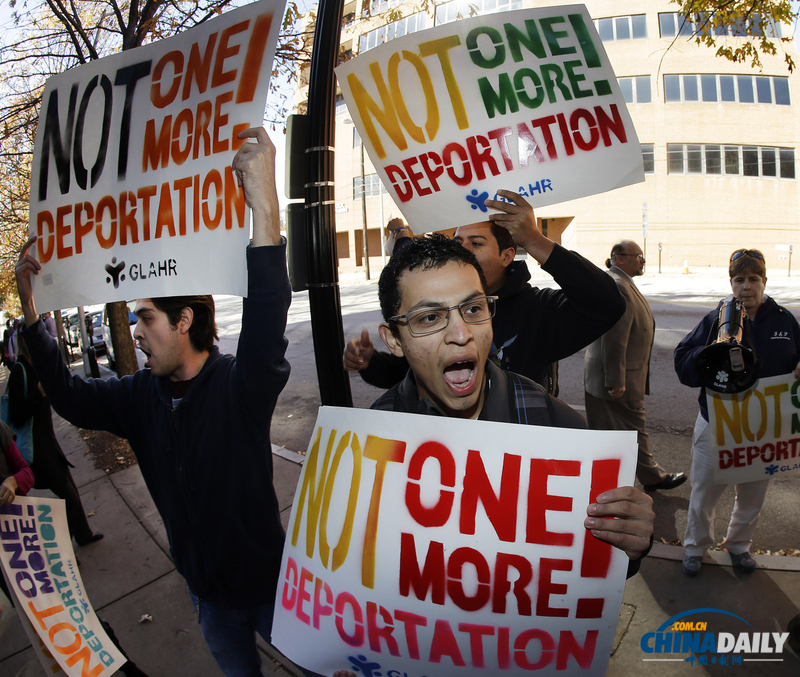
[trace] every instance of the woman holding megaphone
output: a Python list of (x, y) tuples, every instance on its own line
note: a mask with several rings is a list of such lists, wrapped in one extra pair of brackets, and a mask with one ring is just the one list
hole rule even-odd
[[(730, 257), (729, 274), (733, 295), (708, 314), (678, 345), (674, 352), (675, 369), (682, 384), (701, 388), (699, 399), (700, 409), (694, 429), (692, 447), (691, 492), (684, 546), (683, 573), (694, 577), (700, 570), (704, 553), (716, 543), (714, 532), (715, 506), (727, 485), (714, 483), (713, 472), (714, 452), (706, 402), (706, 388), (720, 392), (736, 392), (747, 389), (758, 378), (792, 373), (800, 380), (800, 325), (791, 313), (764, 294), (767, 279), (764, 255), (756, 249), (737, 249)], [(734, 485), (736, 498), (724, 543), (734, 566), (745, 572), (752, 572), (756, 565), (749, 552), (753, 535), (771, 479)], [(719, 371), (731, 376), (715, 383), (714, 378)]]

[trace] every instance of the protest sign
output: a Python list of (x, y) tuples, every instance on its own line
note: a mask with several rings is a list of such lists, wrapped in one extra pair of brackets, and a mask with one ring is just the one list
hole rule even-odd
[(347, 106), (378, 173), (414, 231), (441, 230), (487, 220), (488, 211), (483, 202), (502, 188), (522, 193), (535, 208), (598, 193), (644, 180), (640, 146), (612, 68), (584, 5), (573, 5), (497, 13), (459, 21), (392, 40), (345, 63), (336, 70)]
[(88, 600), (72, 548), (63, 501), (40, 498), (16, 497), (14, 503), (0, 507), (0, 562), (16, 607), (23, 621), (37, 656), (48, 674), (55, 674), (53, 658), (68, 677), (106, 677), (116, 672), (126, 659), (106, 635)]
[(735, 484), (800, 473), (800, 381), (795, 380), (792, 374), (759, 379), (751, 389), (743, 393), (723, 394), (706, 391), (710, 429), (715, 449), (714, 480), (716, 484)]
[(272, 60), (283, 11), (282, 0), (264, 0), (224, 14), (178, 36), (98, 60), (49, 79), (43, 96), (32, 165), (29, 232), (39, 236), (33, 252), (44, 268), (34, 281), (34, 298), (39, 311), (143, 297), (213, 293), (246, 294), (245, 250), (249, 236), (244, 197), (229, 166), (242, 142), (237, 135), (246, 128), (262, 125)]
[(322, 407), (298, 486), (289, 525), (278, 586), (272, 641), (283, 653), (306, 668), (326, 675), (345, 668), (360, 674), (423, 676), (497, 674), (605, 674), (622, 599), (628, 559), (624, 553), (595, 538), (583, 525), (587, 507), (601, 491), (633, 483), (636, 454), (635, 433), (546, 428), (375, 411)]

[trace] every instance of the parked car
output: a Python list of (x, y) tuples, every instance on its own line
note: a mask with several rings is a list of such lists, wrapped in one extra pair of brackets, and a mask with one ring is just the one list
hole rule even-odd
[[(116, 362), (111, 337), (111, 333), (107, 309), (103, 310), (102, 328), (109, 367), (116, 372)], [(134, 313), (135, 305), (135, 300), (128, 303), (128, 311), (129, 325), (132, 338), (138, 319)], [(143, 352), (139, 349), (134, 339), (134, 343), (138, 369), (143, 368), (147, 358)]]
[[(106, 350), (106, 344), (103, 333), (102, 322), (102, 318), (103, 310), (97, 306), (95, 310), (86, 310), (84, 315), (87, 327), (87, 336), (90, 337), (91, 343), (97, 354), (104, 354)], [(67, 340), (72, 347), (79, 347), (81, 342), (81, 334), (79, 325), (80, 317), (77, 310), (68, 314), (65, 320), (65, 331)]]

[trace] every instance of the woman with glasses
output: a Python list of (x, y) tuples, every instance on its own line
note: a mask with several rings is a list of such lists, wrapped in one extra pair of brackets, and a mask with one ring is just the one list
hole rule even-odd
[[(792, 314), (764, 293), (767, 278), (764, 255), (755, 249), (738, 249), (730, 257), (729, 274), (733, 296), (741, 301), (746, 313), (748, 326), (744, 332), (745, 340), (758, 356), (760, 367), (759, 378), (793, 373), (800, 380), (800, 326)], [(714, 483), (713, 474), (714, 449), (708, 418), (705, 389), (701, 387), (699, 398), (700, 409), (693, 434), (691, 480), (691, 493), (684, 547), (683, 572), (690, 577), (699, 573), (705, 551), (716, 544), (714, 529), (715, 506), (727, 485)], [(734, 567), (751, 573), (757, 565), (749, 553), (755, 529), (771, 479), (734, 485), (736, 498), (724, 543)], [(698, 326), (681, 341), (675, 350), (675, 368), (682, 384), (692, 387), (701, 386), (696, 371), (696, 359), (716, 329), (719, 307), (705, 316)]]

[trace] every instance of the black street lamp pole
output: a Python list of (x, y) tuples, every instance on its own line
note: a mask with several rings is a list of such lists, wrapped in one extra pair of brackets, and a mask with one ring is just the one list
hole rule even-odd
[(335, 230), (334, 159), (335, 80), (334, 68), (338, 61), (338, 56), (344, 0), (320, 0), (313, 44), (309, 86), (306, 155), (305, 210), (309, 248), (308, 255), (308, 283), (312, 330), (321, 401), (323, 405), (353, 406), (349, 380), (342, 364), (344, 341), (338, 279)]

